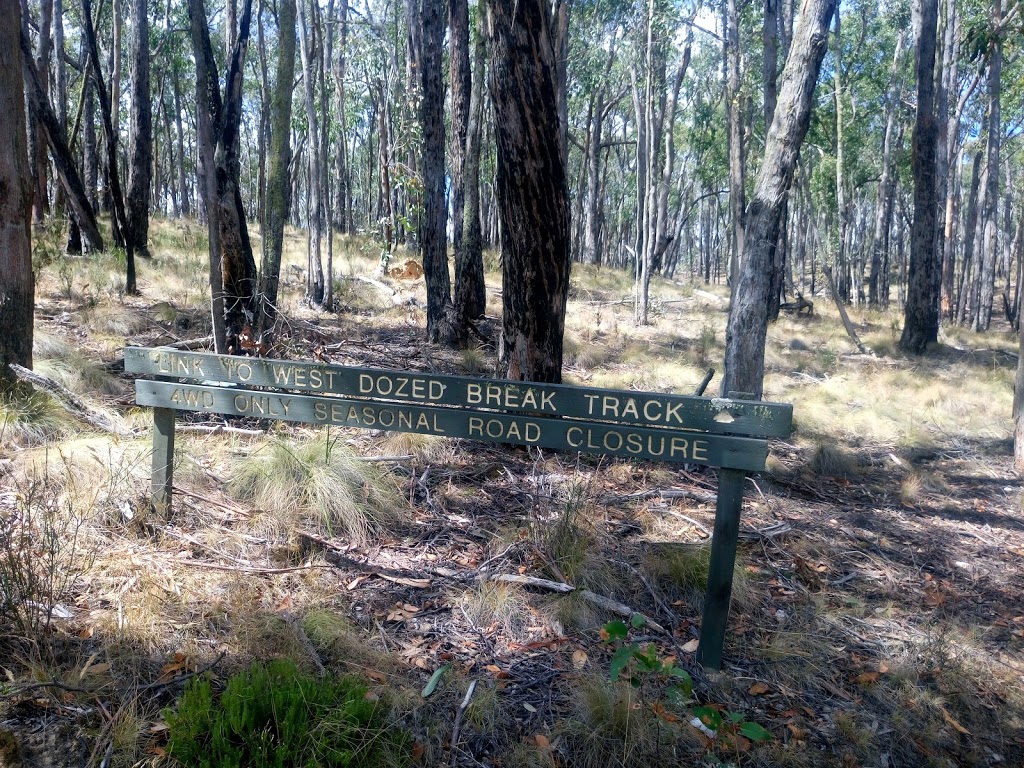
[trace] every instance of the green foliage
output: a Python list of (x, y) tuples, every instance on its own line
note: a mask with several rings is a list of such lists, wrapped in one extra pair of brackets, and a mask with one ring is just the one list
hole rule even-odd
[[(670, 704), (684, 705), (693, 699), (693, 681), (689, 673), (676, 665), (673, 657), (659, 655), (658, 650), (653, 644), (642, 645), (629, 639), (630, 630), (641, 630), (647, 622), (641, 614), (634, 614), (628, 625), (618, 619), (605, 624), (601, 633), (605, 642), (615, 647), (609, 667), (609, 679), (615, 683), (623, 673), (628, 673), (632, 685), (637, 689), (654, 682)], [(745, 748), (741, 738), (758, 743), (770, 741), (773, 737), (770, 732), (758, 724), (747, 720), (744, 713), (730, 712), (711, 705), (694, 706), (689, 712), (704, 725), (704, 733), (715, 740), (708, 748), (716, 745), (739, 752)], [(661, 709), (661, 704), (655, 703), (655, 710)]]
[(197, 768), (237, 768), (340, 766), (348, 768), (377, 768), (409, 764), (409, 737), (402, 731), (388, 727), (385, 707), (355, 679), (319, 680), (300, 674), (292, 661), (281, 660), (255, 665), (231, 677), (222, 693), (217, 695), (209, 678), (195, 679), (187, 685), (176, 710), (164, 712), (169, 729), (168, 754), (182, 764)]
[(639, 630), (645, 626), (646, 620), (639, 614), (633, 614), (628, 627), (624, 622), (617, 620), (604, 624), (602, 635), (606, 642), (615, 646), (609, 668), (609, 677), (612, 682), (616, 682), (623, 672), (629, 672), (631, 683), (636, 687), (641, 687), (645, 681), (657, 681), (667, 697), (678, 702), (689, 700), (692, 696), (693, 682), (689, 672), (676, 666), (673, 658), (659, 655), (656, 647), (652, 643), (643, 648), (639, 643), (629, 641), (629, 629)]

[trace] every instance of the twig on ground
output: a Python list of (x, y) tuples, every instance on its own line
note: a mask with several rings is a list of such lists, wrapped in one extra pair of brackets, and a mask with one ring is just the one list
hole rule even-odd
[(166, 688), (199, 676), (212, 669), (223, 660), (227, 652), (222, 650), (217, 657), (206, 665), (191, 672), (177, 676), (170, 680), (164, 681), (159, 681), (142, 686), (136, 690), (143, 691)]
[(323, 679), (326, 675), (326, 670), (317, 650), (312, 641), (301, 625), (298, 619), (288, 611), (285, 610), (280, 613), (282, 617), (296, 635), (300, 642), (303, 646), (317, 670), (318, 676)]
[(707, 527), (693, 518), (673, 510), (668, 510), (668, 514), (681, 519), (691, 524), (703, 533), (705, 537), (709, 538), (711, 537), (711, 533)]
[(457, 711), (453, 727), (451, 742), (451, 766), (455, 764), (457, 754), (458, 742), (460, 734), (463, 717), (473, 695), (477, 684), (476, 680), (471, 681), (466, 693)]

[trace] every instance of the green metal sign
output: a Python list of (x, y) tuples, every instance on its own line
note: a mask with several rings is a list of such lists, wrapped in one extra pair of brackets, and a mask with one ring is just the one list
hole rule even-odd
[(409, 403), (419, 406), (447, 406), (554, 417), (565, 417), (665, 429), (698, 430), (722, 435), (729, 434), (757, 437), (787, 437), (791, 431), (792, 405), (560, 385), (405, 372), (312, 363), (130, 347), (125, 350), (125, 371), (190, 381), (235, 383), (247, 387), (265, 387), (323, 395), (339, 395), (378, 401)]

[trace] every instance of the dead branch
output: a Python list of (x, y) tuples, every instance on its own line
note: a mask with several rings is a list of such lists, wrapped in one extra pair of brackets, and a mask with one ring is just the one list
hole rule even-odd
[(601, 608), (621, 616), (628, 617), (638, 614), (642, 616), (646, 624), (656, 631), (663, 633), (667, 633), (666, 629), (654, 620), (622, 603), (585, 589), (579, 589), (569, 584), (545, 579), (517, 574), (486, 575), (487, 579), (530, 586), (566, 594), (571, 593), (577, 593), (584, 599)]
[(628, 502), (659, 497), (664, 500), (669, 500), (683, 498), (705, 503), (715, 503), (717, 499), (715, 493), (684, 489), (657, 489), (653, 490), (647, 490), (625, 495), (611, 495), (603, 497), (599, 502), (605, 506), (616, 505)]
[(301, 625), (298, 619), (288, 611), (284, 610), (281, 615), (300, 641), (316, 668), (319, 677), (324, 678), (327, 674), (323, 663), (315, 646)]
[(90, 407), (63, 386), (46, 376), (23, 367), (14, 363), (8, 363), (10, 368), (19, 380), (29, 383), (34, 387), (47, 393), (65, 410), (80, 420), (101, 431), (121, 436), (128, 437), (134, 436), (134, 432), (128, 429), (106, 415)]

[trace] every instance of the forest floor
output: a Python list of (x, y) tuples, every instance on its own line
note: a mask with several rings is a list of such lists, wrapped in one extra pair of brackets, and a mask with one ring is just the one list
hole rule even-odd
[[(158, 521), (148, 512), (150, 415), (138, 406), (121, 358), (124, 345), (154, 346), (206, 336), (205, 239), (196, 224), (155, 223), (152, 261), (140, 263), (140, 296), (125, 297), (116, 257), (73, 259), (39, 243), (35, 366), (122, 428), (120, 437), (87, 427), (42, 396), (0, 411), (0, 587), (31, 586), (35, 606), (3, 601), (0, 648), (0, 766), (168, 766), (166, 710), (199, 674), (221, 681), (256, 660), (289, 656), (311, 674), (356, 673), (388, 709), (392, 727), (408, 733), (413, 765), (597, 768), (690, 765), (891, 767), (1024, 766), (1024, 514), (1019, 478), (1012, 472), (1011, 407), (1017, 342), (1004, 327), (981, 336), (949, 328), (928, 356), (910, 359), (897, 352), (899, 314), (850, 310), (870, 355), (856, 354), (827, 295), (816, 295), (813, 316), (785, 316), (769, 329), (765, 399), (794, 403), (795, 435), (772, 443), (768, 470), (748, 480), (723, 671), (707, 672), (694, 662), (716, 488), (715, 472), (450, 439), (311, 428), (199, 415), (180, 418), (173, 516)], [(633, 327), (629, 277), (611, 270), (574, 267), (566, 344), (566, 383), (686, 394), (723, 358), (726, 287), (655, 280), (651, 326)], [(456, 352), (424, 343), (423, 279), (376, 278), (374, 250), (358, 240), (337, 240), (338, 313), (315, 312), (302, 305), (302, 236), (290, 233), (276, 356), (417, 371), (487, 375), (495, 369), (492, 344)], [(611, 682), (608, 622), (619, 618), (580, 596), (496, 580), (496, 574), (538, 577), (587, 589), (654, 620), (631, 629), (629, 640), (690, 671), (693, 696), (677, 701), (657, 670)], [(484, 334), (495, 336), (500, 316), (500, 285), (492, 262)], [(717, 734), (691, 721), (710, 707), (724, 718)], [(327, 465), (330, 483), (310, 496)]]

